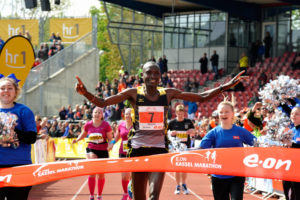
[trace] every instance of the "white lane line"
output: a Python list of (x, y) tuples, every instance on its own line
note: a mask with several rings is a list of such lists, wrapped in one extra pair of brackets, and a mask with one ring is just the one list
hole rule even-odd
[(85, 182), (84, 182), (76, 193), (71, 200), (75, 200), (85, 186), (87, 185), (88, 180), (87, 178)]
[[(189, 192), (194, 195), (197, 199), (201, 200), (205, 200), (199, 196), (193, 191), (189, 188), (188, 187)], [(170, 174), (171, 173), (166, 173), (169, 177), (175, 181), (176, 181), (175, 177)]]

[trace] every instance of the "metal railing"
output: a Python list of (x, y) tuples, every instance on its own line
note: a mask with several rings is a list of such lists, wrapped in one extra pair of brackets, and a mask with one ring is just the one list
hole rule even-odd
[(69, 46), (58, 52), (54, 55), (31, 70), (28, 76), (23, 89), (24, 91), (25, 92), (32, 88), (36, 86), (41, 82), (48, 80), (49, 78), (60, 70), (71, 64), (79, 57), (89, 50), (95, 47), (93, 35), (93, 32), (90, 32), (74, 43)]

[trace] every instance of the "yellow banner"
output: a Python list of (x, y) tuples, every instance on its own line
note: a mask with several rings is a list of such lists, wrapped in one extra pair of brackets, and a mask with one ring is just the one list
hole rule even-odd
[(31, 43), (34, 45), (39, 45), (39, 24), (38, 20), (35, 19), (31, 20), (11, 19), (1, 19), (0, 22), (0, 34), (1, 38), (5, 41), (12, 36), (22, 34), (24, 37), (27, 30), (31, 36)]
[(1, 75), (2, 73), (5, 77), (6, 76), (13, 73), (16, 77), (16, 78), (20, 80), (19, 85), (21, 87), (22, 87), (33, 65), (35, 58), (34, 51), (31, 43), (25, 37), (21, 36), (13, 36), (6, 41), (2, 49), (1, 50), (0, 59)]
[(90, 18), (76, 18), (74, 19), (50, 19), (50, 34), (53, 33), (57, 34), (58, 32), (61, 37), (63, 42), (74, 42), (86, 34), (92, 31), (92, 19)]
[[(66, 139), (60, 138), (51, 138), (51, 140), (53, 140), (55, 144), (55, 157), (58, 158), (86, 158), (86, 149), (88, 142), (87, 144), (88, 139), (87, 138), (78, 142), (79, 143), (72, 144), (72, 140), (73, 142), (74, 138), (64, 138)], [(109, 152), (109, 157), (112, 158), (117, 158), (119, 157), (119, 153), (120, 141), (122, 140), (119, 140), (114, 146), (112, 150), (110, 151)]]
[(72, 144), (73, 139), (72, 138), (68, 139), (58, 138), (53, 138), (55, 145), (56, 150), (55, 154), (56, 158), (86, 158), (86, 148), (87, 144), (84, 139), (78, 142), (79, 143)]

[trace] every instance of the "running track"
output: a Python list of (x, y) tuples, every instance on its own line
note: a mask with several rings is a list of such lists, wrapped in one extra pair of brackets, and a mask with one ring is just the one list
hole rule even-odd
[[(29, 196), (28, 200), (89, 200), (89, 192), (87, 182), (87, 176), (82, 176), (47, 183), (34, 186)], [(174, 176), (174, 173), (166, 173), (164, 183), (160, 197), (161, 200), (213, 200), (212, 192), (210, 188), (210, 181), (208, 177), (204, 174), (188, 174), (187, 183), (190, 193), (189, 195), (179, 194), (181, 195), (174, 195), (174, 192), (176, 184)], [(103, 200), (120, 200), (123, 194), (122, 190), (121, 181), (121, 177), (119, 173), (115, 173), (111, 174), (106, 174), (106, 182), (104, 187), (103, 196)], [(261, 195), (259, 196), (254, 196), (244, 192), (244, 200), (256, 200), (261, 199)]]

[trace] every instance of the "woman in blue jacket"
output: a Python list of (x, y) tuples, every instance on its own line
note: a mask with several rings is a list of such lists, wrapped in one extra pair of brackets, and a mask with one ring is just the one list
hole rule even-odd
[[(20, 89), (18, 85), (18, 80), (13, 74), (6, 77), (0, 76), (0, 121), (1, 126), (0, 133), (0, 168), (4, 168), (22, 165), (32, 164), (31, 157), (31, 146), (36, 140), (37, 133), (35, 120), (33, 112), (26, 106), (15, 102), (20, 92)], [(0, 200), (4, 200), (6, 196), (6, 200), (26, 200), (30, 191), (31, 186), (26, 187), (6, 187), (0, 188)], [(9, 140), (7, 136), (11, 136)], [(17, 123), (11, 123), (15, 121)]]
[[(255, 140), (255, 136), (245, 129), (234, 124), (234, 108), (231, 102), (224, 101), (219, 104), (217, 109), (219, 114), (220, 125), (208, 132), (202, 140), (200, 145), (202, 149), (211, 148), (222, 148), (241, 147), (245, 144), (252, 146)], [(229, 176), (213, 174), (211, 178), (213, 194), (215, 200), (230, 200), (228, 199), (237, 200), (243, 200), (243, 191), (244, 187), (245, 177)]]

